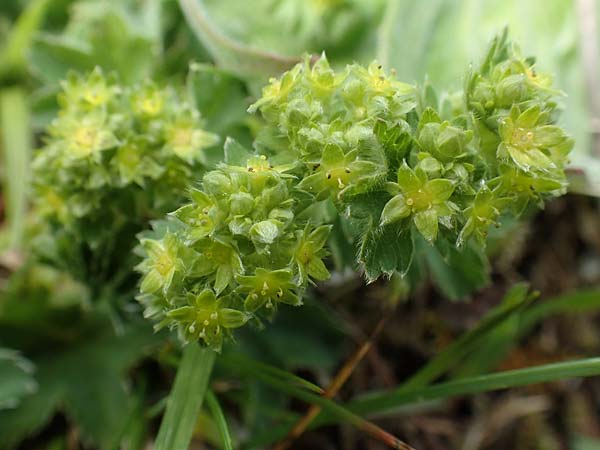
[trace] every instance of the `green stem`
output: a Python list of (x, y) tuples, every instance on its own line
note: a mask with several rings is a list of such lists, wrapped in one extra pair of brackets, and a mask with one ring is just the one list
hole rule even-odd
[(184, 348), (182, 357), (171, 392), (168, 399), (165, 413), (155, 444), (154, 450), (188, 450), (194, 429), (208, 385), (216, 353), (209, 349), (203, 348), (196, 344), (189, 344)]
[(3, 161), (5, 168), (4, 186), (5, 190), (6, 215), (9, 232), (10, 248), (19, 248), (22, 242), (26, 209), (29, 174), (29, 169), (32, 141), (30, 129), (30, 113), (27, 101), (27, 94), (23, 88), (15, 87), (4, 89), (0, 92), (0, 146), (3, 152)]

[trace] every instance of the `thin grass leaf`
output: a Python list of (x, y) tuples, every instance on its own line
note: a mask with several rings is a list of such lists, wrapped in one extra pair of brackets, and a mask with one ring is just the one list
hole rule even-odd
[(226, 420), (217, 398), (211, 390), (208, 389), (206, 399), (207, 406), (218, 429), (220, 434), (223, 447), (224, 450), (233, 450), (233, 445), (231, 437), (229, 432), (229, 428)]
[(338, 421), (352, 425), (361, 431), (392, 448), (409, 450), (413, 448), (379, 427), (373, 423), (366, 420), (346, 408), (331, 400), (281, 380), (265, 373), (260, 373), (255, 376), (270, 386), (293, 397), (301, 400), (309, 404), (318, 405), (325, 412), (333, 417)]
[(324, 391), (321, 387), (311, 382), (289, 372), (258, 361), (238, 353), (228, 353), (219, 358), (219, 363), (225, 365), (229, 368), (241, 374), (250, 375), (266, 374), (275, 378), (293, 385), (298, 386), (321, 395)]
[(407, 392), (425, 386), (460, 363), (462, 359), (480, 345), (482, 339), (488, 335), (507, 319), (516, 315), (524, 309), (532, 298), (528, 293), (528, 284), (520, 283), (511, 288), (499, 305), (491, 311), (479, 322), (477, 326), (460, 337), (447, 347), (402, 385), (400, 391)]
[(405, 392), (400, 389), (389, 392), (382, 392), (370, 395), (366, 398), (353, 401), (344, 406), (354, 413), (362, 415), (379, 414), (393, 410), (401, 406), (457, 396), (470, 395), (490, 391), (517, 387), (532, 384), (578, 377), (586, 377), (600, 375), (600, 358), (589, 358), (580, 360), (556, 363), (483, 375), (434, 385), (409, 392)]
[(184, 349), (180, 365), (167, 403), (166, 410), (154, 447), (155, 450), (188, 450), (193, 432), (207, 389), (215, 358), (215, 352), (195, 344), (189, 344)]
[(0, 134), (2, 138), (2, 147), (5, 177), (4, 181), (6, 209), (6, 218), (9, 231), (9, 244), (11, 248), (19, 247), (22, 241), (26, 208), (30, 155), (31, 155), (32, 139), (30, 128), (30, 114), (27, 102), (26, 92), (20, 88), (13, 88), (0, 91)]
[(523, 336), (528, 334), (537, 323), (549, 316), (561, 314), (575, 314), (596, 311), (600, 308), (600, 292), (597, 288), (575, 292), (539, 302), (519, 315), (518, 321), (511, 319), (506, 321), (482, 339), (478, 349), (467, 357), (453, 375), (460, 378), (487, 372), (494, 369), (497, 365), (519, 341)]

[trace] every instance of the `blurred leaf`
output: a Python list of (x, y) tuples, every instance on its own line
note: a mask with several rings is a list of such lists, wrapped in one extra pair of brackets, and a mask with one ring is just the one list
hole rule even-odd
[(150, 75), (161, 50), (160, 20), (156, 16), (160, 14), (156, 0), (147, 0), (136, 9), (129, 8), (131, 2), (106, 2), (96, 1), (77, 2), (69, 22), (61, 34), (41, 34), (37, 37), (29, 63), (33, 73), (46, 83), (54, 83), (63, 78), (69, 70), (88, 71), (99, 65), (108, 72), (115, 71), (124, 83), (129, 84), (142, 81)]
[(459, 250), (449, 242), (438, 240), (435, 247), (425, 244), (420, 240), (420, 247), (424, 252), (431, 275), (436, 284), (449, 299), (456, 300), (463, 299), (474, 291), (487, 285), (489, 281), (489, 264), (485, 256), (473, 246), (468, 245)]
[(573, 450), (600, 450), (600, 441), (599, 439), (587, 437), (579, 435), (575, 435), (571, 440), (570, 448)]
[(600, 159), (593, 157), (580, 155), (576, 157), (574, 162), (567, 170), (569, 184), (568, 188), (570, 192), (580, 194), (596, 197), (600, 197)]
[[(188, 23), (197, 37), (203, 44), (220, 67), (248, 80), (264, 83), (268, 76), (279, 74), (300, 61), (298, 57), (287, 56), (249, 46), (226, 35), (220, 29), (215, 26), (215, 22), (211, 20), (203, 0), (178, 0)], [(256, 10), (251, 14), (243, 17), (248, 18), (256, 16)]]
[(0, 410), (14, 408), (18, 406), (22, 398), (35, 392), (37, 388), (37, 384), (33, 376), (34, 368), (33, 364), (15, 351), (0, 347)]
[(32, 0), (27, 6), (18, 18), (7, 39), (5, 44), (0, 48), (0, 80), (11, 75), (17, 75), (25, 70), (26, 56), (28, 52), (35, 34), (42, 22), (50, 0)]
[(397, 72), (400, 79), (410, 82), (421, 81), (426, 71), (426, 59), (431, 51), (432, 41), (439, 23), (451, 1), (447, 0), (431, 0), (424, 3), (401, 0), (388, 0), (383, 20), (380, 26), (378, 39), (377, 54), (378, 61), (388, 69), (394, 68)]
[(195, 99), (197, 108), (201, 111), (206, 124), (207, 129), (223, 136), (243, 119), (246, 115), (246, 110), (249, 103), (247, 99), (248, 95), (242, 82), (232, 75), (213, 66), (195, 63), (191, 65), (187, 81), (190, 98)]
[(145, 325), (130, 330), (121, 336), (104, 332), (63, 351), (48, 352), (33, 360), (37, 368), (36, 377), (40, 387), (37, 392), (23, 399), (20, 405), (14, 410), (0, 411), (0, 433), (3, 437), (0, 448), (10, 448), (25, 436), (30, 435), (46, 424), (57, 409), (62, 409), (81, 430), (83, 435), (91, 439), (104, 449), (112, 449), (118, 443), (128, 421), (132, 406), (132, 399), (123, 385), (123, 373), (143, 356), (149, 347), (157, 343), (161, 337), (156, 335)]
[(554, 0), (491, 0), (485, 3), (475, 0), (427, 0), (420, 2), (405, 0), (389, 0), (379, 31), (377, 57), (387, 69), (395, 69), (402, 80), (421, 82), (427, 75), (435, 87), (443, 87), (451, 91), (461, 89), (460, 80), (464, 79), (465, 69), (470, 63), (479, 61), (484, 44), (496, 33), (508, 24), (515, 41), (519, 42), (525, 55), (536, 55), (538, 71), (555, 73), (557, 86), (569, 95), (565, 100), (565, 115), (560, 119), (577, 140), (576, 154), (589, 154), (590, 147), (589, 122), (582, 61), (579, 51), (579, 30), (574, 1)]
[(166, 411), (157, 437), (154, 446), (154, 450), (188, 450), (194, 429), (208, 386), (216, 353), (211, 349), (201, 347), (196, 343), (185, 345), (182, 357), (172, 389), (167, 402)]
[[(236, 345), (236, 349), (249, 356), (289, 370), (301, 369), (330, 370), (334, 368), (342, 355), (346, 341), (345, 336), (341, 329), (340, 322), (329, 309), (307, 298), (302, 308), (282, 308), (278, 311), (277, 320), (262, 330), (255, 330), (243, 329), (238, 333), (239, 339)], [(312, 332), (305, 332), (308, 326)]]

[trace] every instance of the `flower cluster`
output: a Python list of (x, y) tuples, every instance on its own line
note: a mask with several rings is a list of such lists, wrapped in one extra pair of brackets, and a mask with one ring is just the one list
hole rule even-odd
[[(147, 316), (157, 321), (159, 327), (175, 328), (185, 341), (199, 340), (218, 351), (231, 329), (244, 325), (248, 320), (271, 316), (280, 304), (300, 306), (302, 293), (310, 281), (328, 279), (329, 273), (322, 260), (326, 255), (324, 248), (330, 228), (326, 225), (318, 226), (300, 216), (307, 206), (304, 196), (296, 190), (297, 180), (291, 173), (293, 166), (273, 166), (264, 155), (243, 157), (236, 166), (230, 161), (205, 174), (200, 187), (190, 193), (191, 202), (173, 212), (166, 227), (158, 226), (153, 235), (141, 238), (141, 249), (145, 258), (138, 268), (143, 275), (140, 300), (145, 306)], [(228, 140), (226, 150), (240, 145)]]
[(260, 111), (266, 122), (253, 147), (263, 156), (249, 156), (231, 140), (225, 145), (226, 163), (205, 175), (199, 188), (191, 191), (192, 202), (175, 211), (167, 225), (141, 241), (145, 259), (138, 268), (143, 274), (141, 302), (146, 306), (146, 315), (158, 321), (158, 326), (175, 327), (186, 341), (198, 339), (217, 350), (229, 330), (275, 310), (280, 303), (298, 305), (307, 284), (330, 276), (323, 262), (331, 223), (335, 225), (333, 242), (354, 245), (358, 262), (369, 280), (399, 272), (404, 275), (411, 265), (416, 237), (441, 248), (486, 245), (488, 229), (504, 215), (517, 217), (532, 200), (539, 205), (546, 197), (562, 193), (565, 188), (564, 166), (573, 141), (555, 124), (557, 113), (557, 92), (551, 89), (548, 77), (536, 74), (528, 59), (523, 59), (504, 35), (495, 40), (481, 68), (470, 73), (461, 103), (449, 109), (432, 102), (417, 88), (397, 81), (375, 63), (366, 68), (356, 64), (336, 73), (323, 55), (314, 65), (309, 58), (278, 78), (272, 79), (249, 112)]
[[(204, 130), (197, 110), (169, 89), (162, 89), (149, 82), (142, 85), (129, 88), (119, 85), (115, 79), (96, 69), (86, 77), (71, 74), (62, 86), (63, 90), (59, 97), (60, 113), (49, 128), (45, 146), (38, 152), (33, 163), (34, 173), (35, 203), (40, 213), (50, 225), (50, 234), (75, 243), (80, 242), (94, 251), (106, 251), (117, 240), (122, 230), (129, 229), (128, 234), (132, 236), (143, 227), (149, 218), (161, 216), (178, 205), (202, 164), (205, 149), (217, 143), (218, 137)], [(115, 243), (129, 251), (135, 240)], [(77, 266), (77, 261), (62, 261), (68, 265)]]
[(269, 85), (263, 89), (263, 97), (250, 108), (250, 112), (260, 110), (270, 126), (264, 133), (271, 133), (277, 138), (284, 141), (281, 147), (290, 149), (289, 160), (300, 161), (304, 166), (303, 180), (300, 187), (320, 200), (330, 197), (340, 201), (344, 196), (368, 191), (383, 181), (388, 171), (388, 158), (376, 132), (382, 134), (392, 127), (405, 124), (406, 114), (414, 108), (414, 87), (397, 81), (384, 73), (381, 67), (375, 63), (366, 68), (356, 64), (350, 65), (341, 73), (334, 72), (324, 55), (313, 65), (307, 59), (279, 79), (272, 79)]
[(573, 146), (573, 141), (556, 123), (559, 110), (557, 100), (563, 94), (552, 87), (552, 77), (537, 71), (532, 59), (522, 57), (517, 46), (508, 41), (507, 30), (494, 40), (482, 65), (468, 75), (465, 92), (466, 108), (471, 114), (473, 127), (478, 137), (481, 153), (485, 155), (488, 171), (492, 174), (499, 174), (502, 179), (495, 182), (505, 190), (518, 195), (517, 204), (524, 205), (530, 199), (537, 200), (539, 205), (543, 205), (543, 196), (563, 194), (566, 188), (564, 168), (568, 160), (568, 155)]
[[(364, 237), (386, 235), (385, 227), (393, 227), (398, 236), (411, 228), (432, 244), (441, 238), (461, 247), (471, 236), (484, 246), (489, 226), (497, 223), (501, 215), (519, 215), (532, 201), (540, 207), (546, 197), (563, 194), (567, 185), (564, 170), (573, 141), (556, 123), (560, 92), (552, 88), (550, 76), (537, 73), (531, 59), (523, 58), (505, 32), (494, 40), (481, 66), (469, 73), (462, 103), (449, 108), (427, 102), (425, 93), (414, 87), (398, 82), (374, 63), (367, 68), (352, 64), (339, 73), (330, 68), (324, 56), (312, 66), (307, 60), (264, 88), (263, 97), (250, 108), (263, 113), (271, 138), (262, 143), (280, 157), (288, 147), (305, 168), (299, 187), (314, 195), (317, 200), (332, 199), (343, 221), (360, 222), (354, 230)], [(365, 220), (365, 196), (372, 207)], [(360, 254), (365, 247), (364, 239), (359, 246), (359, 262), (366, 263)]]

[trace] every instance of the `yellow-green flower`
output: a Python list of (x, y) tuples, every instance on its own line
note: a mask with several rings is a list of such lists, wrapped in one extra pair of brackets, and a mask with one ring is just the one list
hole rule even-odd
[(275, 309), (278, 303), (283, 303), (295, 306), (302, 304), (301, 300), (295, 291), (297, 287), (293, 281), (293, 274), (289, 269), (269, 270), (258, 267), (254, 275), (246, 276), (238, 276), (236, 279), (239, 284), (239, 291), (247, 294), (244, 304), (245, 309), (250, 312), (254, 312), (264, 307), (271, 310)]
[(454, 183), (447, 179), (436, 179), (428, 180), (425, 172), (419, 169), (413, 170), (405, 162), (398, 170), (397, 183), (388, 183), (388, 191), (395, 196), (387, 202), (382, 212), (380, 221), (381, 227), (411, 216), (415, 225), (426, 240), (432, 242), (437, 238), (439, 221), (449, 226), (449, 219), (456, 211), (456, 207), (449, 199), (454, 191)]
[(249, 320), (250, 316), (242, 311), (224, 306), (223, 298), (217, 298), (214, 292), (208, 288), (197, 294), (190, 293), (186, 295), (187, 305), (176, 308), (167, 312), (164, 324), (178, 328), (184, 339), (189, 342), (202, 341), (209, 347), (220, 352), (224, 337), (228, 335), (230, 329), (238, 328), (242, 326)]
[(499, 132), (502, 141), (498, 149), (498, 156), (502, 158), (509, 158), (522, 170), (537, 170), (546, 171), (563, 167), (567, 160), (568, 155), (573, 145), (573, 140), (565, 134), (564, 130), (557, 126), (545, 124), (545, 115), (541, 112), (540, 107), (536, 105), (522, 112), (516, 107), (512, 108), (509, 116), (500, 121)]
[(216, 144), (219, 140), (218, 136), (202, 129), (199, 125), (199, 120), (194, 113), (189, 112), (176, 119), (174, 122), (166, 126), (165, 131), (165, 148), (167, 152), (171, 152), (188, 163), (192, 163), (196, 161), (203, 161), (204, 157), (203, 150)]
[(184, 270), (184, 264), (180, 255), (181, 244), (175, 234), (167, 233), (162, 240), (144, 239), (140, 242), (148, 257), (142, 261), (138, 268), (144, 275), (140, 287), (141, 292), (145, 294), (153, 294), (161, 291), (167, 294), (176, 273)]

